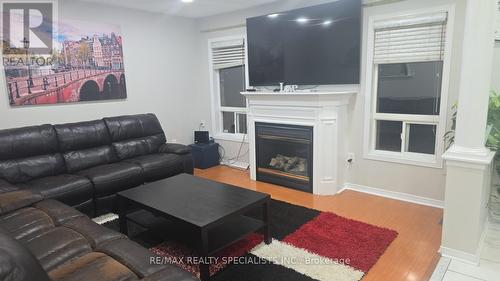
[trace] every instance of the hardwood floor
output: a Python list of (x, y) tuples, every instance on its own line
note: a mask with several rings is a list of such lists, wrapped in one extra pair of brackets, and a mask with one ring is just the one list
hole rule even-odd
[(284, 201), (294, 204), (323, 211), (329, 211), (345, 217), (396, 230), (400, 234), (362, 281), (371, 281), (376, 280), (391, 281), (406, 280), (411, 281), (428, 280), (432, 274), (433, 270), (439, 259), (438, 251), (440, 244), (442, 228), (440, 224), (443, 214), (443, 210), (439, 209), (385, 198), (352, 191), (346, 191), (334, 196), (318, 196), (289, 189), (266, 183), (251, 181), (247, 172), (222, 166), (218, 166), (207, 170), (196, 170), (195, 174), (201, 177), (242, 187), (270, 194), (275, 199)]

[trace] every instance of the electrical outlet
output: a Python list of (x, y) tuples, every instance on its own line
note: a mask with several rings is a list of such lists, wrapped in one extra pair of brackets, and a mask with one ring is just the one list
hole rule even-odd
[(201, 120), (200, 123), (200, 128), (205, 128), (206, 126), (206, 121), (205, 120)]
[(348, 167), (351, 167), (355, 160), (355, 154), (351, 152), (349, 154), (348, 152), (347, 159), (347, 163)]

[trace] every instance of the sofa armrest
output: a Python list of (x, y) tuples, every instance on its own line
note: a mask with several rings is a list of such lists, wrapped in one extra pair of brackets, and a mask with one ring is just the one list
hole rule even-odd
[(170, 153), (174, 154), (183, 155), (191, 153), (191, 148), (188, 146), (180, 144), (170, 143), (166, 143), (160, 147), (159, 151), (162, 153)]
[(33, 205), (35, 203), (39, 202), (43, 200), (43, 196), (38, 193), (33, 192), (28, 190), (19, 190), (15, 191), (0, 193), (0, 215), (22, 208)]

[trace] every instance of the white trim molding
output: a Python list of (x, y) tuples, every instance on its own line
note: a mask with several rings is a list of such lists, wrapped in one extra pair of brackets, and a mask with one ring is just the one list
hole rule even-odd
[(248, 143), (248, 139), (247, 135), (243, 134), (235, 134), (223, 133), (219, 133), (214, 135), (214, 139), (218, 140), (222, 140), (227, 141), (239, 143)]
[(445, 204), (442, 237), (442, 248), (446, 255), (456, 258), (472, 262), (477, 264), (487, 227), (488, 215), (488, 205), (491, 194), (491, 182), (494, 165), (492, 161), (493, 153), (485, 148), (486, 136), (488, 103), (491, 86), (494, 49), (494, 21), (497, 11), (496, 1), (485, 1), (467, 0), (464, 22), (463, 42), (461, 52), (462, 67), (460, 69), (457, 118), (456, 125), (455, 143), (443, 156), (447, 164), (446, 175)]
[(245, 70), (246, 87), (248, 88), (248, 73), (247, 42), (246, 34), (238, 34), (240, 35), (212, 38), (208, 39), (207, 51), (208, 53), (208, 67), (210, 83), (211, 111), (212, 126), (211, 130), (213, 135), (217, 138), (231, 141), (235, 141), (237, 139), (241, 139), (244, 134), (237, 133), (233, 134), (229, 133), (224, 133), (222, 129), (222, 111), (226, 110), (232, 112), (246, 114), (247, 107), (229, 108), (222, 107), (220, 103), (220, 95), (219, 74), (219, 69), (215, 69), (213, 59), (213, 48), (214, 44), (218, 44), (221, 42), (226, 42), (226, 44), (230, 44), (232, 42), (244, 42), (244, 51), (245, 57), (243, 63)]
[(446, 164), (449, 166), (454, 166), (468, 168), (484, 170), (492, 163), (495, 156), (496, 152), (492, 151), (485, 147), (481, 149), (476, 150), (458, 146), (454, 144), (450, 149), (445, 152), (442, 157), (446, 160)]
[(444, 208), (444, 201), (430, 198), (423, 197), (411, 194), (391, 191), (385, 189), (377, 188), (356, 184), (350, 183), (345, 183), (344, 188), (339, 191), (340, 193), (346, 190), (350, 190), (378, 196), (397, 200), (427, 206), (438, 208)]
[(448, 258), (458, 260), (470, 264), (477, 266), (480, 262), (481, 254), (489, 227), (489, 219), (487, 219), (484, 224), (483, 230), (479, 241), (479, 245), (477, 249), (475, 254), (472, 254), (458, 250), (442, 246), (440, 246), (439, 253), (443, 256)]
[(461, 251), (455, 249), (449, 248), (442, 246), (440, 246), (439, 253), (443, 256), (448, 258), (457, 260), (473, 265), (478, 265), (479, 263), (479, 257), (476, 253), (476, 255)]
[(335, 91), (319, 92), (278, 93), (270, 92), (243, 92), (247, 99), (248, 111), (248, 120), (250, 176), (252, 180), (257, 180), (257, 165), (255, 131), (256, 122), (305, 126), (313, 128), (313, 193), (317, 195), (334, 195), (343, 186), (345, 179), (343, 165), (346, 153), (347, 140), (346, 136), (347, 132), (348, 108), (351, 98), (357, 94), (356, 87), (350, 90), (344, 89)]
[[(421, 9), (400, 11), (395, 13), (365, 17), (366, 43), (363, 49), (362, 60), (362, 91), (361, 95), (365, 97), (365, 102), (363, 157), (370, 160), (381, 161), (434, 168), (443, 168), (444, 161), (441, 156), (444, 151), (444, 142), (443, 138), (446, 131), (450, 77), (452, 48), (455, 20), (455, 4), (450, 5), (444, 5)], [(421, 116), (414, 116), (406, 121), (406, 123), (427, 124), (436, 124), (437, 128), (436, 137), (436, 147), (434, 155), (417, 155), (417, 153), (399, 152), (394, 153), (383, 151), (375, 150), (375, 121), (377, 116), (374, 112), (376, 100), (375, 96), (377, 84), (377, 69), (374, 63), (375, 39), (375, 30), (376, 24), (382, 21), (389, 21), (406, 17), (427, 15), (432, 16), (437, 14), (447, 14), (446, 35), (446, 42), (444, 51), (441, 95), (440, 116), (434, 116), (435, 120), (420, 120)], [(410, 116), (399, 115), (398, 118), (405, 118)], [(386, 114), (383, 119), (392, 117)]]
[(493, 167), (492, 164), (495, 153), (486, 148), (480, 149), (470, 149), (454, 145), (442, 156), (446, 160), (447, 170), (446, 188), (442, 244), (440, 248), (440, 253), (444, 256), (472, 264), (477, 265), (480, 259), (480, 255), (488, 228), (488, 203), (491, 185), (490, 180)]

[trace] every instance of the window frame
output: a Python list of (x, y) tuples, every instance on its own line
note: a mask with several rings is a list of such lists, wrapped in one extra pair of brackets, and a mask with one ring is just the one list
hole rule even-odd
[[(238, 133), (239, 124), (237, 114), (246, 114), (248, 119), (248, 114), (247, 105), (244, 107), (225, 107), (221, 105), (220, 76), (220, 70), (213, 67), (212, 45), (217, 42), (228, 41), (232, 40), (243, 39), (245, 46), (245, 59), (244, 63), (245, 81), (245, 86), (247, 89), (249, 84), (248, 75), (248, 62), (247, 39), (245, 34), (224, 37), (212, 38), (208, 40), (208, 56), (209, 64), (210, 84), (211, 92), (212, 132), (215, 139), (240, 142), (248, 142), (247, 134)], [(225, 133), (223, 130), (223, 112), (233, 112), (235, 115), (235, 133)], [(248, 130), (248, 123), (247, 128)]]
[[(367, 26), (367, 39), (366, 49), (363, 54), (364, 76), (362, 88), (365, 94), (365, 110), (363, 156), (365, 159), (435, 168), (442, 168), (444, 163), (442, 156), (445, 146), (443, 138), (447, 127), (449, 86), (451, 67), (451, 55), (453, 39), (454, 17), (454, 9), (455, 5), (448, 5), (425, 9), (374, 16), (369, 16)], [(441, 93), (440, 110), (440, 114), (435, 116), (431, 115), (396, 114), (384, 113), (377, 113), (378, 70), (378, 64), (374, 64), (375, 22), (387, 20), (393, 20), (402, 16), (416, 16), (428, 14), (433, 14), (438, 12), (447, 12), (448, 16), (446, 26), (446, 39), (443, 61)], [(436, 132), (435, 155), (419, 153), (405, 152), (407, 137), (402, 139), (401, 152), (395, 152), (380, 150), (376, 150), (376, 130), (377, 120), (398, 121), (403, 122), (402, 135), (407, 136), (406, 132), (407, 124), (413, 124), (436, 125)]]

